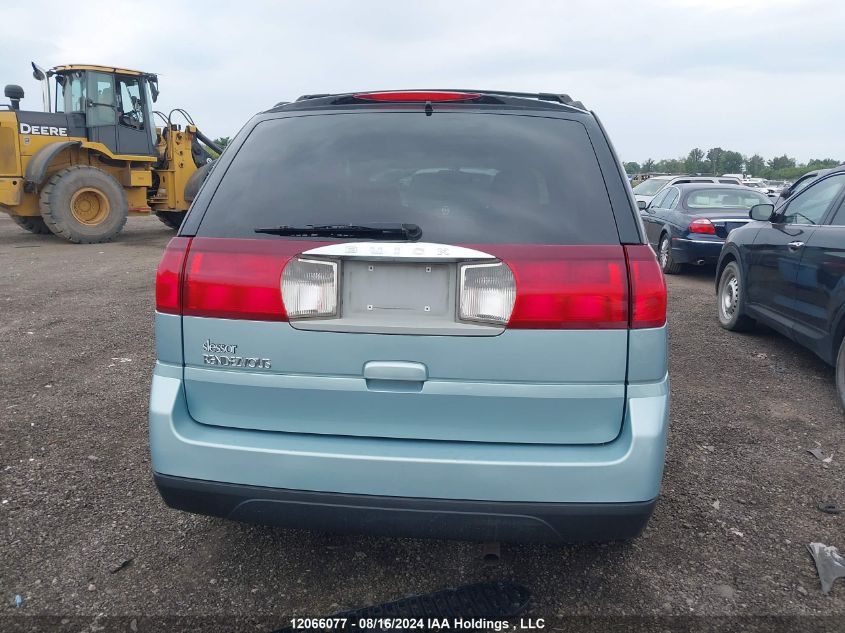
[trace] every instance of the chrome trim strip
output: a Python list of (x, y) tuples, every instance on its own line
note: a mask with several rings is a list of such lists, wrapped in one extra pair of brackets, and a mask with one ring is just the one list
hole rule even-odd
[(495, 260), (495, 256), (473, 249), (451, 245), (421, 242), (352, 242), (327, 245), (304, 251), (302, 255), (309, 255), (341, 257), (349, 259), (365, 259), (438, 260), (444, 261), (467, 260)]

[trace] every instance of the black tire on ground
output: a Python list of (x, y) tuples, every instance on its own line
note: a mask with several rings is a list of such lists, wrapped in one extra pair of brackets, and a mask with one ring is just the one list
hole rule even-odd
[(86, 166), (74, 166), (56, 173), (43, 188), (40, 195), (40, 207), (42, 218), (53, 233), (75, 243), (97, 243), (109, 241), (119, 234), (125, 224), (128, 213), (128, 202), (122, 186), (109, 174), (94, 167)]
[(836, 363), (836, 384), (841, 406), (845, 411), (845, 338), (844, 338), (840, 345)]
[(38, 216), (25, 216), (11, 215), (12, 220), (22, 228), (34, 234), (45, 235), (53, 233), (51, 231), (44, 221), (42, 217)]
[(658, 258), (661, 268), (665, 274), (676, 274), (681, 272), (683, 264), (675, 263), (672, 257), (670, 240), (668, 234), (663, 234), (660, 239), (657, 252)]
[(739, 266), (734, 260), (726, 265), (721, 274), (719, 281), (717, 295), (717, 311), (720, 324), (723, 328), (733, 331), (747, 331), (753, 328), (755, 321), (744, 313), (745, 295), (744, 283)]
[(184, 212), (166, 211), (157, 211), (156, 215), (160, 221), (172, 229), (178, 230), (186, 214)]

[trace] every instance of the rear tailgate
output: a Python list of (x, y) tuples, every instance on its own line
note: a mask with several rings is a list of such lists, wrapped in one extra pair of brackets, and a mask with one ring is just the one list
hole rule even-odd
[[(572, 331), (512, 331), (493, 338), (396, 336), (295, 331), (288, 324), (185, 318), (186, 393), (192, 418), (207, 424), (274, 431), (420, 439), (528, 443), (598, 443), (610, 441), (618, 434), (624, 406), (626, 330), (603, 333)], [(237, 354), (271, 359), (273, 370), (264, 372), (211, 368), (203, 364), (202, 346), (208, 341), (239, 341)], [(421, 370), (425, 378), (394, 379), (402, 365)], [(380, 363), (389, 379), (367, 379), (364, 374)]]
[[(627, 311), (618, 309), (618, 300), (626, 301), (627, 281), (623, 247), (540, 247), (540, 256), (527, 254), (524, 248), (498, 245), (492, 248), (517, 274), (517, 297), (509, 327), (456, 322), (460, 261), (433, 260), (407, 261), (394, 258), (340, 259), (341, 309), (337, 318), (278, 322), (283, 307), (260, 303), (265, 293), (277, 292), (282, 269), (299, 243), (195, 238), (186, 268), (184, 335), (185, 373), (189, 411), (196, 420), (209, 424), (276, 431), (425, 439), (500, 442), (598, 443), (610, 441), (618, 434), (624, 408), (627, 338)], [(541, 263), (570, 278), (553, 300), (569, 302), (568, 311), (556, 310), (556, 323), (544, 323), (543, 302), (552, 288), (539, 288), (531, 266)], [(237, 304), (246, 316), (267, 319), (213, 318), (240, 316), (230, 307)], [(601, 315), (600, 329), (581, 329)], [(414, 277), (427, 278), (428, 288)], [(430, 245), (437, 252), (450, 247)]]
[[(451, 441), (582, 444), (610, 442), (619, 434), (624, 413), (628, 329), (628, 269), (597, 161), (584, 126), (579, 122), (545, 117), (458, 113), (458, 109), (427, 117), (420, 113), (371, 113), (281, 118), (260, 123), (241, 147), (217, 189), (193, 241), (185, 270), (183, 321), (186, 395), (192, 417), (204, 424), (282, 432)], [(512, 277), (516, 297), (503, 323), (465, 317), (461, 283), (464, 265), (498, 265), (502, 261)], [(415, 223), (421, 227), (426, 244), (300, 239), (254, 233), (260, 227), (380, 223)], [(292, 306), (281, 298), (282, 274), (298, 256), (309, 266), (326, 266), (335, 312), (319, 318), (287, 318)], [(296, 299), (327, 304), (326, 286), (315, 285)], [(482, 312), (505, 296), (481, 290), (476, 298)]]

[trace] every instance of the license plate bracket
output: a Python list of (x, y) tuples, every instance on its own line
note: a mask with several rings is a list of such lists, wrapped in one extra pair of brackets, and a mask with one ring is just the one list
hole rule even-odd
[(388, 319), (392, 321), (453, 317), (454, 313), (455, 266), (451, 264), (356, 261), (346, 261), (342, 267), (341, 284), (341, 313), (343, 317), (363, 318), (375, 320)]

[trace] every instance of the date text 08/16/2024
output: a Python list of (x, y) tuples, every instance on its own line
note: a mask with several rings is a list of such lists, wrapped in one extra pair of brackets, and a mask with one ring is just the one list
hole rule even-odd
[(336, 631), (355, 630), (470, 630), (478, 631), (537, 630), (545, 630), (545, 619), (521, 618), (514, 624), (506, 620), (494, 620), (479, 618), (396, 618), (375, 617), (353, 618), (344, 617), (310, 618), (292, 618), (291, 623), (292, 630)]

